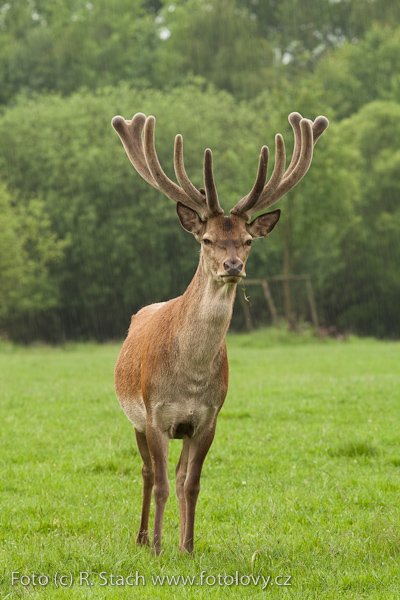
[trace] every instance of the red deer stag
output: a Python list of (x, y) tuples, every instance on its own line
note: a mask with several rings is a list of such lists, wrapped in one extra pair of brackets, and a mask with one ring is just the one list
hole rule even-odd
[(289, 167), (285, 171), (285, 148), (282, 136), (277, 134), (275, 140), (276, 148), (274, 169), (267, 184), (268, 147), (262, 146), (256, 180), (252, 189), (225, 217), (219, 203), (213, 176), (211, 150), (206, 148), (204, 159), (204, 189), (198, 190), (190, 181), (184, 168), (182, 136), (176, 135), (174, 153), (174, 167), (179, 186), (167, 177), (158, 160), (154, 141), (155, 117), (137, 113), (130, 122), (117, 115), (112, 121), (132, 164), (142, 178), (177, 204), (178, 217), (183, 228), (194, 235), (201, 247), (198, 269), (185, 293), (178, 298), (144, 307), (132, 317), (128, 334), (118, 358), (115, 370), (115, 390), (122, 408), (134, 426), (138, 446), (143, 462), (143, 503), (137, 543), (149, 545), (148, 523), (153, 486), (155, 509), (152, 551), (160, 554), (164, 511), (169, 492), (168, 473), (168, 448), (170, 439), (183, 439), (182, 451), (176, 470), (176, 490), (179, 502), (181, 532), (179, 550), (193, 554), (195, 510), (199, 492), (202, 466), (214, 437), (217, 417), (227, 394), (229, 373), (225, 337), (231, 319), (237, 284), (246, 276), (245, 266), (253, 239), (267, 236), (279, 220), (280, 210), (261, 215), (250, 222), (250, 217), (274, 204), (301, 180), (311, 165), (314, 144), (328, 126), (328, 120), (321, 115), (313, 122), (293, 112), (289, 117), (295, 140), (293, 154)]

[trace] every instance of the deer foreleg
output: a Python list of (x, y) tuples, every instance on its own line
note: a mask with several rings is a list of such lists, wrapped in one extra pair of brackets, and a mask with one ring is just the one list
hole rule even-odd
[(138, 536), (135, 542), (139, 545), (149, 545), (149, 536), (148, 531), (149, 519), (152, 491), (154, 483), (154, 473), (151, 459), (145, 434), (140, 432), (135, 429), (136, 438), (139, 451), (143, 461), (142, 473), (143, 481), (143, 498), (141, 519)]
[(180, 525), (181, 533), (179, 545), (179, 550), (182, 551), (185, 538), (186, 510), (186, 505), (184, 489), (185, 480), (186, 480), (189, 453), (190, 439), (184, 439), (183, 442), (182, 450), (176, 470), (176, 491), (179, 503), (180, 521)]
[(200, 479), (202, 468), (205, 458), (212, 443), (215, 433), (216, 421), (214, 421), (211, 426), (201, 433), (190, 440), (187, 474), (184, 486), (184, 491), (186, 515), (185, 520), (185, 530), (183, 547), (188, 553), (193, 554), (194, 538), (194, 526), (196, 505), (200, 489)]
[(154, 494), (155, 508), (154, 525), (152, 545), (152, 551), (159, 555), (161, 551), (162, 530), (165, 505), (169, 495), (168, 468), (168, 446), (169, 440), (168, 435), (147, 423), (146, 436), (154, 472)]

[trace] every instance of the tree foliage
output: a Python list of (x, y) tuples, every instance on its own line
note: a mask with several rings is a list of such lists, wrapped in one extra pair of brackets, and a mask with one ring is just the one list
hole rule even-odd
[(154, 21), (153, 5), (140, 0), (96, 0), (92, 2), (57, 0), (14, 0), (3, 5), (0, 11), (0, 102), (8, 102), (19, 92), (59, 92), (66, 95), (82, 87), (94, 89), (108, 85), (116, 85), (121, 79), (139, 82), (148, 86), (152, 78), (154, 48), (159, 42)]
[(335, 52), (331, 52), (321, 61), (316, 70), (316, 74), (320, 79), (324, 87), (330, 94), (330, 102), (338, 120), (349, 116), (360, 110), (362, 106), (375, 100), (391, 100), (398, 101), (400, 97), (400, 28), (392, 28), (388, 26), (379, 26), (375, 24), (368, 30), (364, 39), (354, 43), (348, 42)]
[(323, 287), (324, 302), (332, 320), (343, 326), (352, 326), (356, 329), (367, 332), (373, 322), (375, 335), (391, 335), (397, 331), (399, 314), (400, 279), (398, 275), (398, 266), (400, 262), (400, 193), (400, 153), (397, 141), (400, 131), (400, 105), (394, 102), (377, 101), (366, 105), (357, 113), (341, 123), (336, 136), (348, 148), (352, 149), (353, 159), (351, 166), (352, 175), (359, 187), (359, 198), (355, 200), (356, 224), (341, 237), (340, 251), (330, 272), (330, 278)]
[(197, 76), (202, 76), (219, 88), (227, 90), (237, 98), (252, 98), (264, 89), (266, 81), (273, 79), (275, 75), (273, 67), (274, 57), (272, 45), (259, 33), (259, 20), (253, 19), (248, 11), (239, 9), (235, 2), (228, 0), (215, 0), (211, 3), (206, 0), (189, 0), (171, 5), (169, 2), (159, 16), (160, 34), (166, 37), (163, 45), (158, 48), (157, 57), (157, 66), (161, 83), (166, 83), (166, 74), (168, 84), (180, 85), (188, 73)]
[(3, 183), (0, 188), (0, 323), (11, 325), (16, 329), (31, 328), (31, 318), (54, 308), (58, 301), (58, 291), (56, 282), (52, 275), (53, 267), (62, 263), (63, 254), (68, 243), (68, 236), (63, 240), (59, 239), (51, 227), (50, 221), (44, 210), (44, 202), (37, 199), (29, 199), (25, 204), (21, 204), (18, 198), (9, 192)]

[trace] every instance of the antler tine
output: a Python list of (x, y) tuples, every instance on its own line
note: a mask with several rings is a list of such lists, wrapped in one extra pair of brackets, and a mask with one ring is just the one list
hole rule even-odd
[(302, 118), (297, 129), (298, 113), (292, 113), (289, 117), (295, 136), (295, 145), (294, 154), (298, 145), (297, 140), (300, 139), (300, 151), (297, 162), (295, 162), (295, 155), (291, 160), (292, 169), (288, 168), (280, 185), (274, 193), (263, 199), (263, 202), (257, 207), (257, 211), (267, 208), (275, 203), (302, 179), (309, 169), (312, 161), (314, 146), (319, 138), (329, 125), (329, 121), (326, 117), (322, 116), (317, 117), (314, 122), (310, 120)]
[(266, 145), (261, 148), (257, 175), (255, 183), (249, 194), (241, 199), (230, 212), (233, 214), (241, 215), (254, 206), (258, 199), (264, 188), (267, 174), (269, 155), (269, 149)]
[(158, 158), (155, 147), (155, 120), (154, 116), (149, 116), (146, 120), (144, 128), (144, 146), (146, 162), (150, 172), (157, 184), (160, 190), (169, 198), (176, 202), (180, 202), (186, 206), (202, 213), (202, 217), (207, 218), (207, 208), (204, 204), (194, 200), (188, 196), (186, 192), (172, 181), (168, 177), (163, 170)]
[(179, 134), (175, 137), (174, 154), (174, 169), (178, 182), (189, 197), (200, 206), (202, 211), (207, 210), (207, 204), (204, 196), (191, 182), (185, 170), (183, 158), (183, 137)]
[(294, 136), (294, 147), (292, 157), (288, 168), (284, 174), (284, 178), (290, 175), (296, 166), (299, 160), (301, 152), (302, 145), (301, 130), (300, 124), (302, 119), (302, 114), (294, 112), (288, 116), (288, 120), (292, 128)]
[(285, 172), (286, 158), (285, 146), (283, 138), (281, 134), (276, 134), (275, 139), (275, 161), (274, 168), (273, 172), (260, 197), (260, 203), (263, 198), (272, 194), (278, 187), (283, 177)]
[(211, 216), (216, 216), (224, 213), (219, 203), (217, 192), (215, 185), (213, 174), (212, 163), (212, 154), (211, 149), (207, 148), (204, 155), (204, 182), (206, 194), (206, 200), (210, 215)]
[[(278, 133), (275, 137), (275, 162), (272, 174), (268, 182), (261, 190), (257, 197), (250, 199), (251, 196), (256, 187), (261, 181), (261, 176), (259, 177), (261, 169), (261, 163), (264, 147), (268, 152), (268, 147), (263, 146), (260, 156), (259, 170), (256, 182), (252, 190), (249, 195), (240, 200), (230, 212), (237, 215), (249, 220), (251, 215), (259, 210), (257, 208), (262, 199), (270, 195), (276, 190), (280, 183), (284, 174), (286, 161), (285, 148), (283, 137)], [(268, 159), (267, 157), (267, 162), (265, 165), (265, 170), (264, 183), (265, 183)]]
[(329, 122), (327, 118), (323, 116), (318, 116), (315, 120), (313, 124), (313, 130), (314, 146), (319, 138), (322, 134), (328, 127), (329, 126)]
[(258, 212), (267, 208), (275, 203), (284, 195), (296, 185), (307, 172), (311, 164), (313, 153), (313, 141), (312, 122), (307, 119), (300, 120), (301, 142), (301, 147), (299, 157), (296, 164), (292, 168), (291, 172), (286, 172), (279, 185), (274, 192), (264, 196), (250, 214)]
[(115, 116), (112, 120), (112, 126), (118, 134), (121, 140), (127, 154), (132, 164), (141, 177), (156, 189), (160, 189), (150, 172), (147, 165), (144, 153), (142, 138), (142, 132), (147, 117), (142, 113), (136, 113), (130, 122), (119, 116)]

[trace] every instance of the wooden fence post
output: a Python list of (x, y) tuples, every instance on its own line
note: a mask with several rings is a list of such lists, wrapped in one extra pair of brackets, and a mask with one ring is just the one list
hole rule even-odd
[(315, 330), (318, 331), (319, 327), (318, 317), (317, 314), (315, 300), (312, 286), (310, 276), (307, 276), (306, 282), (306, 286), (309, 304), (310, 306), (311, 315)]
[(263, 279), (262, 278), (261, 283), (267, 303), (269, 307), (272, 317), (273, 324), (276, 325), (278, 321), (277, 313), (272, 297), (269, 286), (267, 280), (268, 279)]

